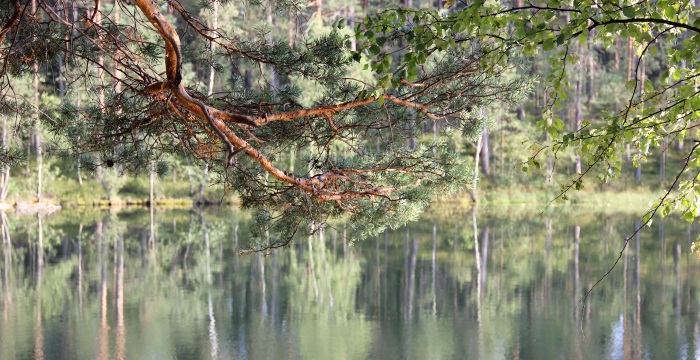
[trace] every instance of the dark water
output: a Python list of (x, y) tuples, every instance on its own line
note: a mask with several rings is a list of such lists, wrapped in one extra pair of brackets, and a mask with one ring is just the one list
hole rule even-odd
[(659, 221), (631, 240), (616, 269), (592, 293), (585, 309), (580, 301), (586, 290), (605, 272), (619, 254), (624, 236), (633, 231), (637, 218), (630, 215), (600, 214), (588, 209), (576, 212), (557, 211), (548, 215), (499, 208), (490, 214), (437, 211), (416, 223), (361, 242), (348, 242), (341, 223), (312, 238), (301, 238), (292, 246), (266, 256), (237, 254), (249, 246), (246, 215), (218, 210), (201, 213), (175, 210), (157, 211), (152, 223), (147, 211), (123, 211), (118, 213), (65, 211), (49, 216), (18, 216), (10, 213), (4, 218), (0, 265), (0, 359), (508, 359), (700, 359), (700, 261), (688, 251), (700, 227), (679, 221)]

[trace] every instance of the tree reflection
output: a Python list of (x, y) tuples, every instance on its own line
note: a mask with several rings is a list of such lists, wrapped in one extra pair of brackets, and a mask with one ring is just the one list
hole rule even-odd
[[(3, 315), (0, 319), (0, 359), (49, 357), (60, 343), (65, 358), (311, 358), (410, 358), (525, 359), (557, 357), (563, 352), (572, 358), (675, 358), (700, 351), (700, 320), (696, 298), (700, 289), (692, 275), (698, 268), (696, 259), (682, 255), (688, 236), (694, 236), (687, 225), (666, 221), (663, 232), (644, 233), (631, 241), (618, 269), (592, 295), (585, 314), (580, 312), (582, 293), (606, 268), (619, 245), (617, 229), (631, 228), (632, 218), (609, 216), (602, 226), (596, 218), (553, 213), (539, 219), (511, 212), (497, 215), (479, 212), (426, 219), (362, 242), (352, 243), (352, 224), (338, 223), (296, 242), (295, 246), (268, 255), (238, 256), (239, 248), (248, 248), (247, 215), (212, 209), (193, 211), (158, 211), (151, 226), (150, 209), (108, 213), (64, 214), (11, 218), (2, 214), (1, 286)], [(670, 252), (658, 254), (662, 234)], [(658, 270), (663, 261), (668, 265), (666, 274)], [(150, 246), (151, 232), (158, 238)]]

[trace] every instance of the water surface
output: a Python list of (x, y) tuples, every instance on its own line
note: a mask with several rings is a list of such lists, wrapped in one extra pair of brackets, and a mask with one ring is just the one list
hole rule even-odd
[(434, 211), (422, 220), (360, 242), (350, 242), (352, 225), (340, 223), (313, 237), (299, 238), (292, 246), (267, 254), (237, 255), (249, 246), (246, 214), (216, 209), (202, 212), (183, 210), (156, 211), (152, 219), (148, 211), (94, 212), (64, 211), (48, 216), (3, 215), (0, 269), (0, 359), (543, 359), (675, 359), (700, 358), (699, 260), (688, 251), (699, 227), (680, 221), (659, 221), (631, 240), (614, 271), (593, 291), (585, 308), (580, 299), (620, 254), (624, 237), (632, 232), (638, 220), (636, 216), (583, 211), (555, 211), (551, 214), (509, 209), (472, 213)]

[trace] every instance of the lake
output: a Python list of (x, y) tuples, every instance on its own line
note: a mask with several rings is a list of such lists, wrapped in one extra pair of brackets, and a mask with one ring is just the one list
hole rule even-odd
[[(467, 212), (448, 209), (432, 210), (419, 221), (359, 242), (352, 242), (352, 224), (335, 223), (317, 236), (297, 238), (293, 245), (264, 254), (238, 254), (250, 246), (247, 214), (227, 209), (187, 210), (156, 210), (151, 218), (148, 210), (96, 211), (64, 210), (52, 215), (3, 214), (0, 266), (0, 359), (677, 359), (700, 358), (700, 260), (688, 251), (700, 227), (671, 217), (642, 230), (621, 253), (625, 238), (639, 225), (639, 216), (592, 209), (554, 208), (541, 215), (542, 208), (526, 209), (515, 207)], [(585, 304), (580, 300), (620, 256), (617, 267), (592, 291)]]

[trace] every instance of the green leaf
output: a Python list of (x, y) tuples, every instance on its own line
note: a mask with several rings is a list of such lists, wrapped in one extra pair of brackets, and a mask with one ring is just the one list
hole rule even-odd
[(653, 92), (653, 85), (651, 81), (647, 80), (644, 85), (644, 90), (646, 93), (650, 93)]
[(654, 55), (658, 52), (658, 47), (653, 45), (648, 48), (648, 53), (653, 56)]
[(556, 130), (561, 131), (564, 129), (564, 122), (559, 118), (554, 118), (553, 121), (553, 125)]
[(553, 49), (554, 47), (554, 40), (552, 39), (548, 39), (544, 41), (542, 47), (544, 51), (548, 51)]
[(671, 73), (672, 78), (676, 81), (678, 81), (680, 80), (682, 75), (680, 69), (673, 67)]
[(628, 6), (624, 8), (623, 7), (622, 13), (628, 18), (634, 18), (636, 14), (636, 9), (632, 6)]
[(635, 79), (634, 79), (627, 81), (625, 84), (625, 88), (630, 91), (634, 91), (636, 87), (637, 83), (637, 80)]
[(584, 45), (586, 43), (588, 35), (588, 31), (584, 31), (586, 32), (579, 34), (578, 39), (578, 41), (580, 45)]
[(676, 16), (676, 10), (673, 6), (669, 5), (667, 5), (667, 6), (663, 11), (665, 16), (669, 19), (674, 19)]

